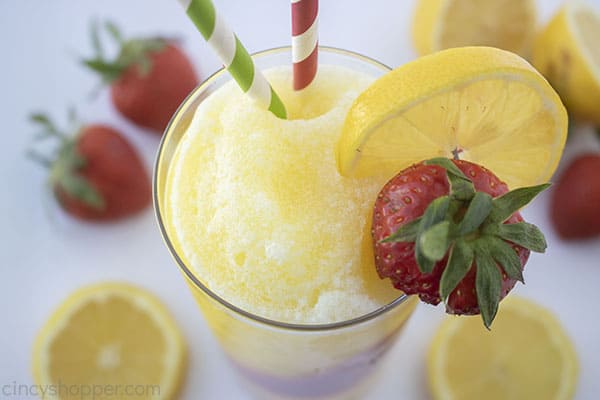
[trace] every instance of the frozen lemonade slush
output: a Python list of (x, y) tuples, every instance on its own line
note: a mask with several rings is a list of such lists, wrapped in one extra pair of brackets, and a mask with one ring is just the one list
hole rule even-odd
[(360, 179), (342, 177), (336, 168), (335, 149), (348, 110), (357, 96), (388, 68), (352, 53), (321, 47), (318, 74), (310, 86), (299, 92), (293, 90), (288, 48), (266, 51), (255, 60), (285, 104), (289, 118), (281, 120), (245, 94), (223, 73), (209, 80), (189, 97), (175, 116), (163, 142), (157, 166), (157, 203), (165, 237), (183, 272), (209, 326), (236, 370), (257, 399), (338, 399), (357, 398), (369, 388), (382, 357), (391, 346), (416, 304), (415, 298), (408, 298), (377, 277), (370, 235), (371, 210), (379, 189), (385, 182), (384, 175)]
[(356, 97), (374, 79), (368, 75), (339, 66), (323, 65), (311, 86), (300, 93), (291, 90), (291, 67), (279, 67), (266, 71), (266, 75), (286, 104), (290, 118), (285, 120), (277, 118), (243, 93), (233, 82), (228, 83), (200, 105), (175, 154), (169, 175), (167, 213), (168, 227), (185, 261), (201, 281), (221, 297), (243, 309), (267, 318), (291, 323), (318, 324), (347, 320), (371, 312), (393, 300), (399, 295), (388, 283), (379, 279), (373, 266), (368, 223), (373, 201), (384, 181), (380, 179), (355, 179), (340, 177), (335, 165), (334, 148), (348, 109)]

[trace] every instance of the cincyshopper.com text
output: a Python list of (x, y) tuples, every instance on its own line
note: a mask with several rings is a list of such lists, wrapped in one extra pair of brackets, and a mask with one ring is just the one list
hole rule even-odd
[(33, 398), (48, 399), (57, 398), (89, 400), (98, 399), (105, 399), (127, 397), (153, 398), (160, 396), (160, 385), (152, 384), (66, 384), (60, 381), (56, 383), (43, 385), (29, 384), (20, 384), (15, 381), (8, 384), (3, 384), (0, 391), (0, 398), (10, 398), (21, 399), (29, 397)]

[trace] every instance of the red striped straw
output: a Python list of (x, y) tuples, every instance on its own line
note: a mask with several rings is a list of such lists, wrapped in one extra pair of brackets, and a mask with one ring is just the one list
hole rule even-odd
[(293, 86), (294, 90), (300, 90), (308, 86), (316, 76), (318, 61), (318, 0), (291, 0), (292, 28), (292, 49), (293, 71)]

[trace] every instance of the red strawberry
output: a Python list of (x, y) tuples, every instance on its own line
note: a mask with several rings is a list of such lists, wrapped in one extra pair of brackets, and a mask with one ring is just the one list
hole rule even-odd
[(111, 84), (111, 98), (116, 109), (124, 116), (136, 124), (162, 134), (175, 111), (185, 98), (198, 84), (198, 79), (193, 67), (187, 56), (175, 45), (162, 38), (133, 39), (124, 41), (116, 27), (107, 23), (108, 30), (122, 48), (115, 60), (110, 61), (104, 60), (96, 29), (93, 38), (97, 54), (94, 59), (84, 60), (85, 65), (101, 74), (105, 83)]
[(550, 211), (551, 209), (551, 219), (558, 234), (565, 239), (571, 239), (588, 238), (600, 235), (600, 154), (588, 154), (579, 155), (561, 175), (552, 193)]
[(50, 169), (50, 181), (54, 193), (63, 209), (70, 214), (83, 220), (102, 221), (112, 221), (134, 214), (146, 208), (151, 202), (151, 187), (148, 175), (138, 155), (127, 140), (117, 131), (109, 126), (97, 124), (86, 126), (80, 129), (77, 135), (70, 137), (58, 131), (47, 117), (40, 114), (36, 114), (31, 117), (34, 122), (41, 124), (45, 130), (45, 136), (52, 136), (61, 140), (56, 156), (52, 161), (36, 155), (37, 159), (43, 161)]
[(390, 180), (380, 192), (374, 206), (372, 230), (376, 268), (381, 278), (389, 278), (395, 287), (409, 294), (418, 294), (421, 300), (434, 305), (445, 300), (447, 313), (456, 314), (482, 314), (485, 325), (489, 328), (502, 298), (513, 288), (517, 280), (522, 281), (522, 271), (531, 250), (544, 252), (546, 245), (543, 235), (535, 226), (524, 222), (518, 211), (549, 185), (518, 189), (511, 192), (493, 173), (481, 166), (465, 161), (439, 158), (408, 167)]

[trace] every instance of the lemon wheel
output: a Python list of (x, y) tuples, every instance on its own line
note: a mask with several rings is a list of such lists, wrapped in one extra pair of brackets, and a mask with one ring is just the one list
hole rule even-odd
[(54, 399), (86, 398), (135, 399), (173, 399), (180, 383), (185, 363), (185, 348), (183, 340), (174, 322), (163, 305), (151, 294), (135, 286), (123, 283), (110, 282), (89, 286), (76, 291), (63, 302), (46, 323), (38, 335), (33, 349), (33, 376), (39, 387), (50, 388), (45, 398)]
[(358, 96), (349, 111), (336, 150), (338, 169), (343, 176), (368, 176), (383, 174), (389, 177), (412, 164), (434, 157), (461, 158), (487, 167), (512, 188), (534, 185), (547, 181), (555, 170), (561, 157), (567, 134), (567, 113), (558, 95), (541, 75), (527, 62), (513, 53), (489, 47), (466, 47), (446, 50), (426, 56), (404, 65), (383, 76)]
[(513, 295), (503, 301), (491, 331), (487, 331), (478, 317), (448, 316), (434, 337), (428, 356), (428, 375), (430, 388), (434, 399), (487, 400), (522, 399), (565, 400), (573, 398), (578, 374), (577, 357), (572, 343), (559, 322), (550, 311), (530, 301)]
[(420, 55), (424, 55), (447, 48), (478, 45), (496, 47), (511, 51), (524, 56), (528, 55), (532, 45), (536, 27), (536, 9), (534, 0), (419, 0), (414, 14), (412, 31), (414, 45)]
[(597, 43), (600, 36), (600, 14), (591, 7), (583, 2), (568, 2), (559, 11), (537, 37), (534, 48), (532, 62), (539, 71), (544, 74), (559, 93), (572, 116), (595, 123), (600, 125), (600, 48)]

